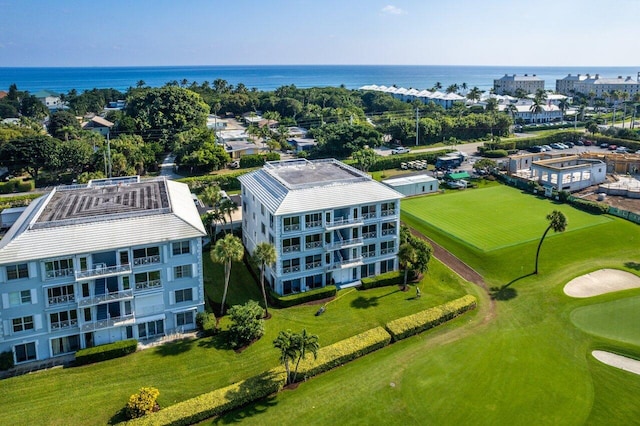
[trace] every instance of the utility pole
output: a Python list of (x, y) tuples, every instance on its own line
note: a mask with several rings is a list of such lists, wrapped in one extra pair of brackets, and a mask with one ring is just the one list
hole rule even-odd
[(109, 133), (107, 133), (107, 146), (108, 166), (108, 172), (107, 177), (110, 178), (112, 177), (112, 166), (110, 150), (110, 142)]
[(419, 142), (419, 109), (420, 108), (416, 107), (416, 146), (418, 146)]

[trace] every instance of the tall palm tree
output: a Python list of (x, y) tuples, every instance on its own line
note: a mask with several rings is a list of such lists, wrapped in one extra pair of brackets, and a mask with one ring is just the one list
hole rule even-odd
[(535, 269), (534, 273), (538, 275), (538, 263), (540, 250), (543, 242), (547, 234), (552, 228), (554, 232), (564, 232), (566, 228), (567, 224), (567, 220), (564, 214), (558, 210), (554, 210), (554, 211), (546, 216), (546, 218), (549, 222), (549, 224), (542, 236), (542, 237), (537, 248), (535, 264)]
[(565, 99), (561, 99), (558, 104), (559, 109), (561, 110), (563, 115), (563, 120), (566, 110), (569, 108), (570, 104), (569, 98), (563, 98)]
[(412, 266), (417, 260), (417, 255), (416, 251), (412, 245), (408, 242), (401, 244), (398, 252), (398, 257), (400, 265), (404, 270), (404, 286), (406, 289), (408, 277), (408, 273)]
[(232, 217), (233, 213), (238, 210), (238, 206), (235, 202), (228, 198), (225, 198), (220, 201), (219, 205), (219, 209), (223, 215), (227, 215), (229, 218), (229, 224), (231, 233), (233, 230), (233, 221)]
[(446, 90), (446, 93), (457, 93), (458, 89), (459, 89), (458, 85), (454, 83), (454, 84), (449, 85)]
[(314, 359), (317, 359), (317, 354), (319, 347), (318, 336), (307, 333), (306, 329), (303, 329), (300, 334), (297, 335), (297, 358), (296, 365), (294, 371), (293, 378), (293, 382), (295, 383), (297, 375), (299, 364), (301, 360), (306, 358), (307, 352), (313, 353)]
[(287, 379), (287, 384), (292, 383), (290, 362), (291, 364), (296, 360), (297, 354), (297, 344), (295, 334), (288, 330), (284, 331), (280, 331), (273, 343), (274, 347), (280, 350), (280, 358), (279, 356), (280, 363), (285, 367)]
[(271, 244), (267, 242), (261, 242), (255, 248), (253, 254), (254, 261), (260, 265), (261, 273), (260, 279), (262, 292), (264, 300), (265, 313), (264, 316), (266, 319), (269, 315), (268, 310), (268, 305), (265, 286), (264, 279), (266, 266), (274, 263), (277, 258), (275, 247)]
[(463, 82), (460, 87), (461, 87), (462, 90), (465, 95), (468, 88), (468, 86), (466, 82)]
[(211, 253), (212, 259), (214, 262), (223, 264), (225, 277), (223, 295), (221, 303), (220, 316), (223, 315), (227, 295), (231, 269), (233, 261), (239, 261), (242, 259), (244, 252), (242, 241), (237, 237), (231, 234), (229, 234), (217, 241)]
[(619, 95), (622, 102), (624, 108), (623, 112), (622, 123), (622, 128), (624, 128), (624, 124), (626, 116), (627, 102), (630, 96), (628, 92), (624, 91), (620, 91)]
[(475, 102), (479, 101), (481, 97), (482, 91), (476, 86), (474, 86), (469, 92), (467, 95), (467, 98), (472, 101)]
[[(220, 189), (216, 184), (207, 186), (201, 193), (200, 196), (201, 201), (208, 207), (213, 207), (213, 212), (217, 211), (216, 207), (220, 201), (221, 198)], [(214, 237), (213, 227), (213, 223), (218, 220), (212, 213), (209, 213), (211, 221), (211, 225), (210, 229), (211, 237)]]
[(505, 107), (505, 112), (509, 114), (515, 122), (515, 118), (518, 113), (518, 111), (517, 106), (513, 104), (510, 104)]

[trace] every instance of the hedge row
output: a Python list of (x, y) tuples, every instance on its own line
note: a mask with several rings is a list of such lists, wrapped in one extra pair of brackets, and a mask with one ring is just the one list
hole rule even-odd
[(483, 156), (487, 158), (500, 158), (505, 157), (510, 154), (507, 150), (499, 149), (495, 150), (487, 150), (482, 153), (482, 157)]
[(608, 143), (609, 145), (626, 146), (629, 150), (634, 151), (640, 149), (640, 141), (618, 138), (599, 134), (593, 136), (589, 136), (588, 139), (592, 140), (598, 143), (598, 144), (603, 143)]
[(465, 312), (475, 308), (477, 303), (475, 297), (467, 294), (466, 296), (420, 312), (391, 321), (384, 326), (391, 335), (394, 341), (403, 339), (434, 327), (448, 321)]
[(75, 362), (78, 366), (96, 362), (99, 362), (124, 356), (134, 352), (137, 350), (138, 341), (135, 339), (128, 339), (109, 344), (101, 345), (77, 351), (75, 355)]
[(281, 296), (270, 290), (270, 298), (273, 305), (280, 308), (285, 308), (309, 302), (317, 300), (320, 300), (332, 297), (336, 295), (337, 289), (335, 285), (329, 285), (322, 288), (312, 290), (305, 292), (285, 296)]
[(375, 288), (402, 284), (404, 279), (404, 274), (400, 271), (393, 271), (378, 275), (373, 277), (369, 277), (361, 279), (361, 284), (360, 289), (365, 290)]
[(525, 149), (532, 146), (549, 144), (558, 142), (571, 141), (575, 142), (585, 136), (584, 132), (570, 130), (572, 131), (562, 131), (556, 132), (542, 136), (527, 138), (520, 138), (516, 139), (516, 149)]
[[(451, 149), (442, 149), (444, 150), (434, 152), (412, 153), (397, 155), (393, 155), (382, 157), (378, 157), (376, 162), (369, 168), (370, 172), (380, 171), (389, 169), (400, 168), (401, 163), (417, 160), (425, 160), (431, 164), (435, 164), (437, 157), (441, 156), (454, 151)], [(345, 160), (343, 162), (356, 168), (356, 162), (352, 160)]]
[(387, 331), (381, 327), (377, 327), (359, 334), (325, 347), (319, 348), (316, 360), (312, 356), (308, 356), (300, 362), (300, 364), (296, 381), (302, 381), (308, 378), (330, 370), (362, 356), (386, 346), (390, 343), (391, 337)]
[(280, 369), (275, 369), (220, 389), (215, 390), (164, 408), (159, 411), (124, 423), (128, 425), (138, 425), (142, 426), (151, 425), (190, 425), (245, 405), (257, 400), (268, 396), (281, 390), (286, 382), (286, 373)]
[(251, 169), (247, 169), (231, 173), (207, 175), (190, 177), (179, 179), (178, 181), (187, 184), (192, 191), (198, 192), (203, 188), (213, 183), (217, 184), (222, 189), (226, 191), (239, 190), (240, 188), (240, 183), (238, 177), (253, 170)]
[(245, 168), (260, 167), (265, 164), (266, 161), (277, 161), (281, 159), (280, 154), (276, 152), (271, 152), (264, 154), (252, 154), (241, 156), (239, 164), (241, 168)]
[(35, 189), (35, 184), (33, 180), (29, 180), (25, 181), (19, 178), (15, 178), (10, 180), (6, 182), (0, 182), (0, 193), (5, 194), (16, 192), (29, 192)]
[(607, 204), (573, 197), (568, 197), (567, 202), (577, 208), (591, 213), (600, 214), (606, 214), (610, 208)]

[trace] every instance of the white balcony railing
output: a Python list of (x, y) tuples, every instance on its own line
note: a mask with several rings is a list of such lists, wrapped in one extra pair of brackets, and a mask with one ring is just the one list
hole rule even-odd
[(321, 261), (316, 261), (318, 262), (313, 262), (307, 263), (305, 264), (305, 268), (306, 270), (318, 268), (323, 266)]
[(311, 228), (315, 228), (323, 226), (322, 225), (322, 221), (320, 220), (316, 221), (311, 221), (305, 222), (305, 226), (307, 229)]
[(132, 313), (128, 315), (123, 315), (119, 317), (110, 318), (101, 320), (86, 322), (82, 326), (82, 331), (85, 332), (108, 328), (116, 327), (133, 324), (135, 321), (135, 317)]
[(385, 217), (389, 216), (393, 216), (396, 215), (396, 210), (394, 209), (388, 209), (386, 210), (382, 210), (381, 215), (381, 216)]
[(300, 224), (293, 224), (291, 225), (284, 225), (283, 228), (284, 232), (300, 231)]
[(355, 258), (343, 260), (338, 262), (335, 262), (328, 266), (328, 269), (331, 270), (336, 269), (340, 269), (357, 265), (362, 263), (362, 257), (355, 257)]
[(370, 251), (368, 252), (363, 252), (362, 255), (363, 258), (369, 258), (377, 256), (375, 251)]
[(161, 288), (162, 286), (161, 280), (148, 280), (150, 281), (136, 282), (135, 285), (135, 290), (145, 290), (152, 289)]
[(108, 293), (91, 297), (84, 297), (78, 299), (78, 305), (81, 307), (85, 306), (89, 306), (116, 301), (129, 299), (133, 298), (133, 292), (132, 288), (127, 290), (112, 292)]
[(367, 219), (373, 219), (377, 217), (377, 214), (374, 212), (370, 212), (368, 213), (362, 213), (362, 218), (366, 220)]
[(352, 225), (355, 224), (359, 224), (363, 222), (363, 218), (356, 218), (345, 217), (341, 218), (336, 218), (334, 221), (326, 223), (326, 228), (333, 228)]
[(283, 246), (282, 249), (282, 253), (300, 252), (300, 246), (299, 244), (297, 245)]
[(380, 250), (381, 255), (390, 254), (394, 253), (395, 252), (395, 248), (393, 247), (389, 247), (391, 248), (385, 248)]
[(363, 233), (362, 236), (363, 239), (371, 239), (376, 238), (377, 234), (377, 232), (365, 232), (367, 233)]
[(308, 250), (316, 248), (322, 247), (323, 244), (322, 241), (312, 241), (314, 242), (309, 242), (305, 243), (305, 249)]
[(68, 268), (66, 269), (62, 269), (56, 270), (46, 271), (46, 280), (51, 279), (62, 278), (72, 276), (74, 276), (74, 269), (72, 268)]
[(283, 274), (287, 274), (297, 272), (301, 271), (300, 270), (300, 265), (294, 265), (296, 266), (284, 267), (283, 266), (282, 272)]
[(75, 295), (71, 294), (67, 295), (54, 296), (48, 297), (48, 306), (56, 305), (58, 304), (62, 304), (75, 303)]
[(98, 277), (126, 274), (127, 273), (131, 273), (132, 267), (128, 264), (123, 265), (117, 265), (113, 266), (99, 265), (92, 269), (79, 271), (81, 270), (75, 271), (75, 276), (76, 280), (91, 279)]
[(57, 330), (68, 328), (77, 327), (78, 323), (77, 319), (72, 319), (68, 320), (65, 320), (51, 323), (51, 329), (52, 331)]
[(396, 235), (396, 229), (394, 228), (392, 229), (382, 229), (381, 234), (382, 236), (395, 235)]
[(332, 243), (327, 245), (326, 248), (330, 250), (347, 247), (352, 246), (360, 245), (364, 242), (362, 238), (353, 238), (355, 239), (343, 240), (335, 241)]
[(160, 263), (160, 256), (158, 255), (153, 255), (151, 256), (141, 257), (133, 259), (133, 265), (136, 266), (140, 266), (152, 264)]

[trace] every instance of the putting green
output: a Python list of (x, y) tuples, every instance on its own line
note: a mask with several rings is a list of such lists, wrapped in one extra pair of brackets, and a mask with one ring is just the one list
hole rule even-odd
[(640, 345), (640, 329), (638, 325), (640, 322), (640, 296), (636, 296), (603, 303), (596, 304), (575, 309), (570, 316), (572, 323), (581, 330), (593, 335), (636, 345)]
[[(560, 210), (566, 215), (568, 222), (566, 233), (608, 222), (612, 219), (604, 215), (593, 215), (564, 204), (559, 204), (547, 199), (541, 199), (507, 186), (493, 186), (493, 187), (448, 193), (444, 195), (417, 197), (401, 201), (402, 212), (437, 228), (446, 231), (450, 236), (479, 250), (486, 252), (540, 239), (548, 224), (545, 216), (555, 210)], [(553, 233), (547, 236), (553, 239)]]

